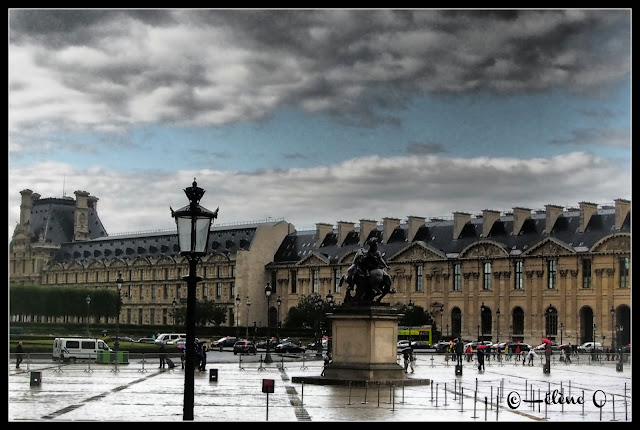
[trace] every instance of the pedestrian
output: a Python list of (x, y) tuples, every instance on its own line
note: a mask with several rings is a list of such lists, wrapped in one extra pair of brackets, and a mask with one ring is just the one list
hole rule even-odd
[(164, 369), (166, 365), (166, 359), (165, 361), (166, 355), (166, 351), (165, 344), (162, 340), (159, 343), (159, 355), (158, 353), (159, 361), (159, 368), (160, 368)]
[(324, 365), (323, 369), (321, 373), (321, 376), (324, 376), (325, 372), (325, 367), (331, 363), (332, 361), (332, 354), (329, 352), (328, 351), (324, 357)]
[(485, 369), (485, 357), (484, 348), (478, 348), (477, 351), (478, 371), (484, 371)]
[(457, 365), (462, 365), (462, 361), (464, 349), (464, 347), (463, 343), (461, 339), (457, 339), (455, 346), (455, 351), (457, 359)]
[(20, 368), (20, 365), (23, 360), (24, 353), (23, 342), (19, 341), (16, 347), (15, 354), (16, 352), (16, 368)]
[(507, 344), (506, 346), (505, 344), (505, 349), (504, 353), (506, 357), (506, 361), (508, 361), (510, 360), (511, 352), (510, 346)]
[(201, 359), (200, 370), (202, 371), (206, 371), (207, 353), (208, 349), (206, 345), (206, 344), (203, 343), (201, 346)]
[(403, 361), (404, 373), (408, 373), (409, 364), (410, 360), (410, 348), (405, 348), (403, 351)]
[(417, 359), (413, 349), (412, 349), (410, 353), (410, 365), (411, 373), (414, 373)]
[(534, 365), (533, 362), (536, 355), (533, 349), (531, 349), (528, 354), (529, 363), (528, 361), (529, 366), (533, 366)]
[(186, 358), (186, 348), (182, 348), (181, 361), (181, 365), (182, 369), (184, 369)]
[(527, 351), (525, 351), (524, 348), (521, 352), (521, 354), (523, 366), (526, 365)]
[(472, 360), (472, 349), (470, 345), (468, 345), (465, 352), (466, 354), (467, 362), (471, 362)]

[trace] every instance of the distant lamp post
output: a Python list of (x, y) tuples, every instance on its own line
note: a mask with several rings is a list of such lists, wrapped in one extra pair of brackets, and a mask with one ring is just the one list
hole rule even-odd
[(480, 325), (477, 325), (477, 335), (478, 341), (479, 343), (480, 335)]
[[(330, 289), (326, 297), (326, 301), (331, 308), (333, 307), (334, 301), (334, 297), (331, 292), (331, 290)], [(327, 351), (328, 353), (332, 353), (332, 341), (331, 336), (332, 334), (332, 330), (329, 330), (329, 336), (330, 336), (327, 343)], [(330, 328), (332, 328), (331, 325)]]
[(87, 336), (91, 337), (90, 336), (89, 325), (90, 319), (89, 314), (90, 316), (90, 307), (91, 299), (89, 295), (86, 297), (87, 309)]
[(171, 214), (176, 223), (180, 255), (186, 257), (189, 263), (189, 275), (182, 278), (187, 284), (186, 332), (185, 377), (183, 415), (183, 420), (193, 420), (194, 398), (194, 376), (195, 358), (196, 292), (197, 283), (203, 279), (196, 275), (197, 265), (201, 257), (207, 254), (207, 247), (212, 221), (217, 218), (218, 208), (214, 213), (198, 204), (206, 191), (198, 186), (195, 177), (192, 186), (184, 189), (189, 204), (175, 211), (171, 208)]
[(247, 295), (247, 304), (246, 302), (247, 310), (247, 320), (245, 337), (248, 341), (249, 337), (249, 314), (251, 303)]
[(450, 338), (449, 333), (449, 324), (446, 325), (447, 331), (447, 339)]
[(480, 316), (480, 336), (479, 341), (483, 341), (484, 334), (483, 333), (484, 329), (483, 322), (483, 315), (485, 311), (485, 306), (483, 301), (481, 304), (480, 311), (481, 309)]
[(563, 344), (563, 335), (564, 325), (561, 321), (560, 325), (561, 337), (560, 341), (561, 340), (560, 344)]
[(174, 334), (176, 331), (175, 327), (176, 325), (176, 317), (177, 301), (175, 297), (174, 297), (171, 303), (172, 307), (172, 311), (173, 329)]
[(593, 333), (592, 333), (594, 345), (594, 350), (596, 345), (595, 345), (597, 341), (596, 331), (597, 327), (595, 322), (593, 325)]
[(241, 299), (238, 294), (235, 299), (236, 313), (236, 338), (239, 338), (239, 325), (238, 321), (239, 317), (239, 307), (241, 300)]
[(123, 282), (122, 273), (118, 272), (118, 277), (116, 281), (117, 285), (118, 297), (117, 310), (116, 331), (115, 350), (116, 354), (115, 361), (115, 372), (118, 372), (119, 348), (119, 321), (121, 309), (122, 302), (121, 297), (121, 293)]
[(443, 321), (444, 305), (441, 305), (440, 308), (441, 323), (440, 326), (440, 334), (441, 332), (440, 338), (442, 341), (443, 335), (442, 337)]
[(272, 363), (273, 361), (271, 357), (270, 350), (270, 341), (271, 343), (270, 334), (270, 297), (272, 292), (272, 288), (268, 282), (264, 289), (267, 300), (267, 340), (266, 353), (264, 361), (266, 363)]
[(499, 343), (500, 327), (500, 311), (499, 307), (496, 311), (497, 321), (497, 330), (496, 343)]
[(279, 343), (279, 333), (281, 324), (280, 319), (280, 308), (282, 301), (281, 297), (279, 295), (276, 300), (277, 306), (277, 320), (276, 343)]
[(315, 347), (316, 351), (316, 357), (322, 357), (322, 328), (320, 319), (320, 315), (322, 312), (322, 308), (323, 304), (322, 297), (318, 296), (315, 303), (318, 317), (316, 321), (317, 332), (316, 333), (316, 343)]
[[(411, 333), (412, 329), (412, 325), (410, 324), (409, 324), (408, 329), (408, 334), (409, 346), (411, 346), (412, 337)], [(414, 304), (411, 299), (407, 305), (409, 312), (411, 315), (414, 308)], [(410, 316), (407, 318), (409, 323), (411, 320), (411, 316)]]
[(613, 305), (610, 310), (611, 316), (611, 350), (615, 352), (614, 332), (615, 313), (615, 309)]
[(616, 342), (618, 346), (618, 362), (616, 368), (617, 371), (623, 371), (623, 361), (624, 363), (623, 356), (623, 352), (622, 340), (623, 342), (622, 335), (624, 329), (623, 325), (617, 325), (615, 326), (616, 332), (616, 336), (617, 340)]

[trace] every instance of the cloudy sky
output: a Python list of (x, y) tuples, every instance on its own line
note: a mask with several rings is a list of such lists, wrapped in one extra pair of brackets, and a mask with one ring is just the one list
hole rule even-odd
[(631, 199), (631, 10), (29, 10), (9, 9), (9, 20), (9, 236), (19, 219), (20, 191), (27, 188), (45, 197), (72, 196), (79, 189), (99, 198), (98, 212), (109, 234), (176, 227), (168, 210), (188, 204), (183, 191), (194, 179), (207, 191), (200, 204), (212, 210), (219, 206), (219, 224), (283, 217), (301, 230), (315, 228), (315, 224), (392, 217), (406, 220), (407, 216), (450, 217), (456, 211), (476, 214), (485, 209), (508, 211), (517, 206), (540, 210), (545, 205), (577, 206), (580, 201), (608, 205), (618, 198)]

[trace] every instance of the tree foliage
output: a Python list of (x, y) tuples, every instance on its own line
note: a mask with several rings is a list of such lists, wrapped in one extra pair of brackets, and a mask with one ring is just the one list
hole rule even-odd
[(329, 326), (326, 314), (331, 312), (332, 308), (330, 304), (324, 300), (318, 293), (314, 293), (308, 296), (302, 296), (296, 306), (290, 309), (284, 321), (284, 327), (289, 328), (318, 328), (318, 324), (325, 327)]
[[(227, 321), (227, 307), (216, 304), (212, 301), (205, 300), (203, 301), (196, 301), (196, 307), (195, 311), (196, 325), (200, 325), (203, 326), (209, 323), (219, 326)], [(186, 305), (182, 305), (176, 307), (170, 314), (171, 317), (175, 317), (175, 323), (183, 326), (186, 322)]]

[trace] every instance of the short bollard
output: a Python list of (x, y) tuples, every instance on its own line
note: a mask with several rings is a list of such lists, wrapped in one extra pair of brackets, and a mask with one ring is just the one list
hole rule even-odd
[(209, 381), (212, 382), (217, 382), (218, 380), (218, 369), (212, 368), (211, 370), (210, 368)]
[(41, 379), (42, 373), (39, 371), (31, 371), (30, 376), (30, 386), (40, 386), (41, 384)]

